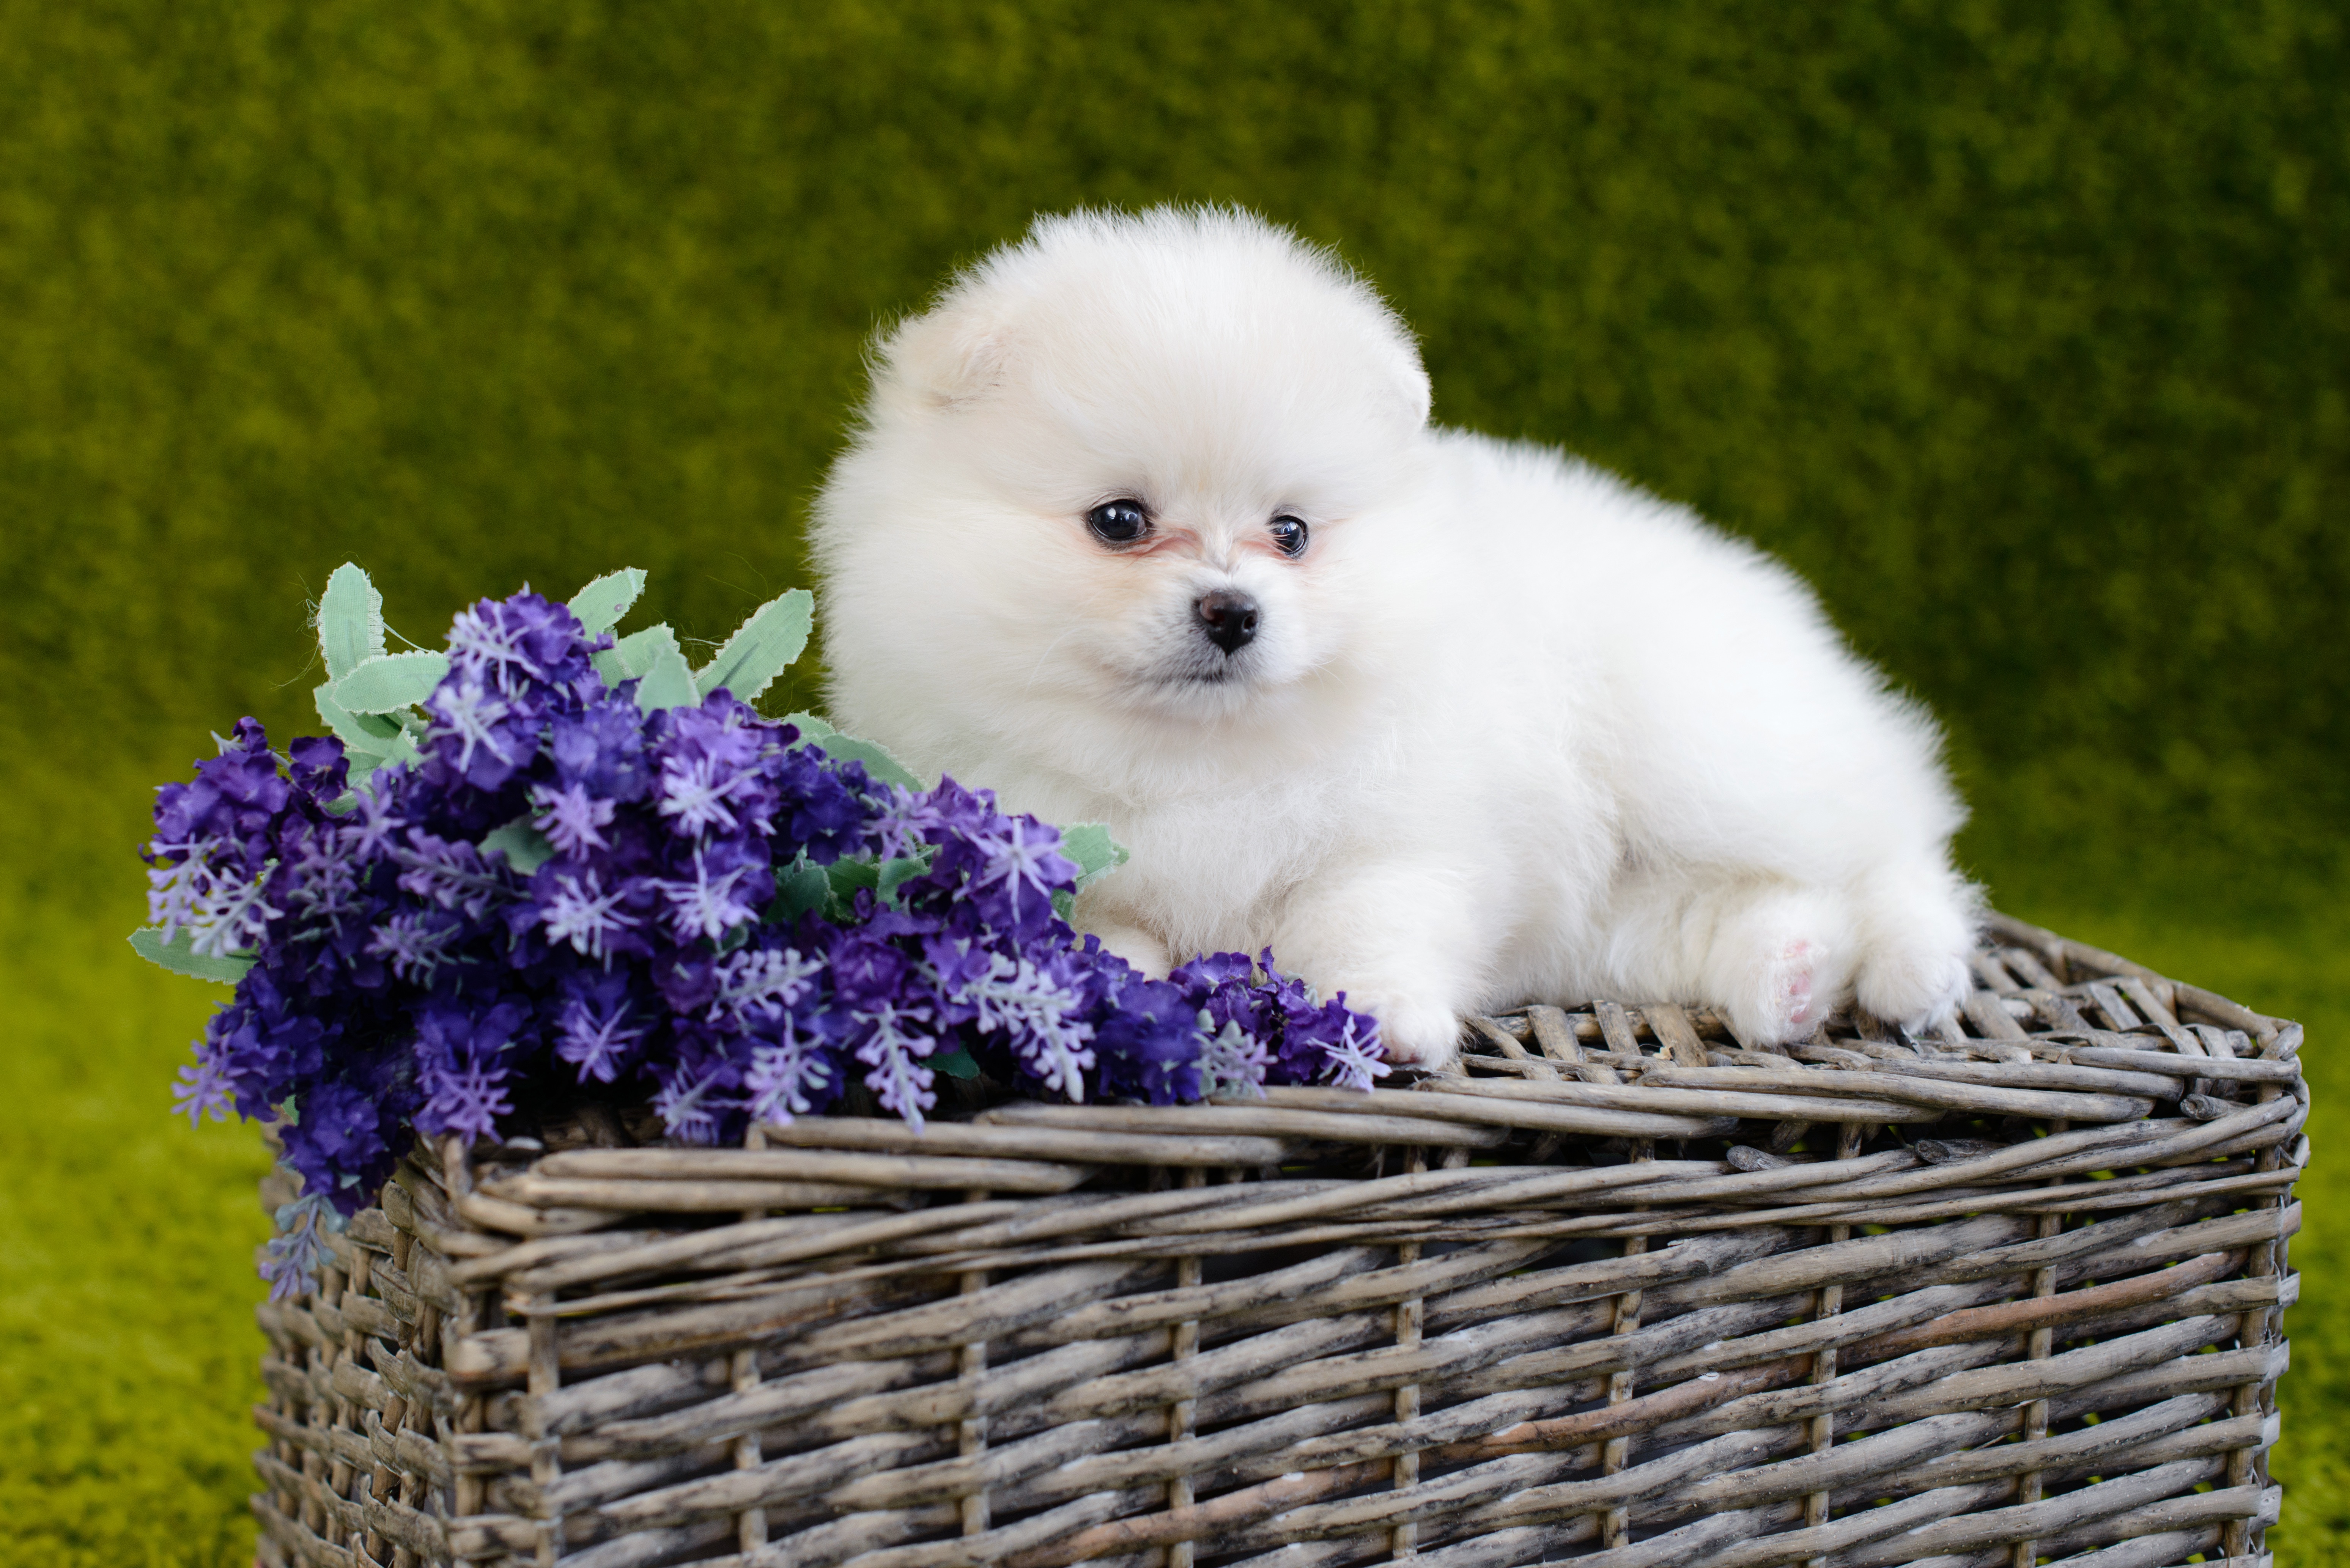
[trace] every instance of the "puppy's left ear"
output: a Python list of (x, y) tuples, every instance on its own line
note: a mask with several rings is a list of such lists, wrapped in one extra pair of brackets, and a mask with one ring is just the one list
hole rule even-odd
[(968, 290), (957, 289), (931, 311), (900, 323), (878, 345), (877, 388), (886, 383), (900, 394), (933, 410), (951, 409), (981, 399), (999, 379), (1007, 356), (1009, 323)]
[(1391, 367), (1391, 382), (1416, 428), (1427, 426), (1432, 411), (1432, 384), (1405, 328), (1398, 322), (1398, 330), (1401, 340), (1394, 345), (1396, 361)]

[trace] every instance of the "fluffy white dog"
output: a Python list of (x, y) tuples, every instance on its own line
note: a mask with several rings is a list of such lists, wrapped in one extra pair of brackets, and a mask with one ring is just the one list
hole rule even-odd
[(1933, 723), (1848, 650), (1793, 574), (1690, 514), (1558, 452), (1430, 426), (1430, 386), (1405, 324), (1336, 258), (1242, 213), (1166, 209), (1045, 218), (879, 342), (862, 426), (822, 492), (816, 535), (834, 716), (844, 727), (1050, 820), (1107, 822), (1133, 859), (1080, 898), (1077, 924), (1153, 973), (1201, 950), (1259, 951), (1378, 1016), (1391, 1059), (1432, 1066), (1451, 1057), (1464, 1012), (1530, 1000), (1669, 998), (1717, 1005), (1750, 1043), (1804, 1037), (1842, 1000), (1916, 1026), (1947, 1013), (1964, 992), (1976, 902), (1948, 854), (1963, 813), (1941, 769)]

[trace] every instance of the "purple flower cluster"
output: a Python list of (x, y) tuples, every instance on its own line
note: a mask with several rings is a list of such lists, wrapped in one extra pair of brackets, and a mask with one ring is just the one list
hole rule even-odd
[[(596, 659), (612, 641), (586, 634), (568, 609), (527, 592), (461, 613), (448, 640), (448, 668), (409, 725), (418, 754), (350, 788), (342, 741), (296, 740), (283, 766), (250, 718), (190, 782), (160, 790), (149, 857), (154, 923), (199, 956), (253, 960), (180, 1076), (177, 1109), (285, 1120), (281, 1140), (307, 1193), (348, 1215), (369, 1200), (413, 1135), (494, 1137), (522, 1098), (579, 1084), (649, 1098), (673, 1137), (700, 1143), (737, 1138), (748, 1121), (824, 1112), (859, 1079), (883, 1108), (917, 1123), (935, 1106), (937, 1071), (981, 1072), (1055, 1096), (1172, 1103), (1282, 1083), (1367, 1085), (1383, 1072), (1372, 1021), (1238, 953), (1201, 958), (1163, 981), (1146, 978), (1062, 919), (1081, 872), (1057, 830), (948, 780), (925, 792), (879, 782), (718, 689), (695, 703), (641, 711), (639, 680), (608, 680)], [(296, 1240), (283, 1272), (307, 1272), (309, 1241)]]

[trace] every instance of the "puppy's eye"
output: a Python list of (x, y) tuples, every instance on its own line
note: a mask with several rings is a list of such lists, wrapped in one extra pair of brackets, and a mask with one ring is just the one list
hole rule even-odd
[(1108, 545), (1122, 545), (1138, 542), (1149, 533), (1151, 524), (1148, 514), (1139, 504), (1130, 500), (1117, 500), (1096, 506), (1087, 515), (1087, 528), (1097, 538)]
[(1276, 515), (1269, 525), (1269, 532), (1275, 545), (1287, 556), (1294, 558), (1302, 555), (1307, 545), (1309, 534), (1308, 526), (1303, 520), (1292, 514)]

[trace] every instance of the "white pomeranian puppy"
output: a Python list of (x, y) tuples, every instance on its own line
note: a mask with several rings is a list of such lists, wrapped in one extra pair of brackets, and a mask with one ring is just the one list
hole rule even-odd
[(1802, 1038), (1844, 1000), (1916, 1027), (1947, 1014), (1964, 993), (1977, 904), (1948, 848), (1963, 813), (1940, 766), (1935, 726), (1846, 648), (1804, 586), (1783, 566), (1691, 514), (1559, 452), (1430, 426), (1430, 387), (1406, 325), (1334, 256), (1244, 213), (1169, 209), (1048, 218), (956, 279), (935, 306), (879, 341), (861, 427), (823, 488), (815, 535), (833, 715), (843, 727), (1050, 821), (1104, 821), (1133, 857), (1078, 899), (1077, 924), (1154, 974), (1201, 950), (1259, 951), (1378, 1017), (1391, 1060), (1435, 1067), (1453, 1055), (1464, 1014), (1530, 1000), (1669, 999), (1715, 1005), (1749, 1043)]

